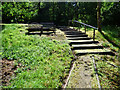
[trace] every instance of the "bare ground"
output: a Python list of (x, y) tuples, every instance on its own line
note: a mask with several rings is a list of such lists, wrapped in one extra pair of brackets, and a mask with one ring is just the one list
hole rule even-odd
[(11, 61), (6, 59), (2, 59), (1, 61), (0, 59), (0, 70), (1, 68), (0, 73), (0, 80), (1, 78), (0, 83), (1, 85), (0, 86), (5, 86), (9, 85), (9, 81), (11, 80), (11, 76), (14, 75), (14, 71), (18, 68), (14, 65), (14, 61), (13, 60)]

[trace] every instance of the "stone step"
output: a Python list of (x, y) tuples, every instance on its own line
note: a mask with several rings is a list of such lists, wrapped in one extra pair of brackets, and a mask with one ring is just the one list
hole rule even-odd
[(74, 50), (75, 54), (78, 55), (93, 54), (97, 54), (106, 55), (113, 55), (115, 54), (110, 51), (111, 50), (99, 49), (94, 49), (90, 50), (92, 49), (84, 50), (85, 49), (81, 50)]
[(75, 44), (88, 44), (99, 43), (98, 41), (88, 40), (69, 40), (69, 43), (70, 45)]
[(66, 35), (66, 37), (85, 37), (89, 36), (85, 34), (82, 34), (78, 35)]
[(85, 49), (103, 49), (103, 47), (96, 44), (84, 44), (80, 45), (72, 45), (72, 50), (76, 50)]
[(71, 40), (90, 40), (92, 38), (86, 37), (77, 37), (69, 38), (69, 37), (66, 39)]

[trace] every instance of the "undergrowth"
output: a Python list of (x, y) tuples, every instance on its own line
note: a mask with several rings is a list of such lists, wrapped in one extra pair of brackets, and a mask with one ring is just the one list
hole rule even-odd
[(25, 35), (26, 30), (21, 26), (15, 25), (6, 25), (4, 30), (2, 30), (2, 43), (3, 51), (1, 54), (2, 58), (4, 58), (8, 60), (13, 60), (15, 61), (15, 65), (18, 66), (17, 71), (16, 69), (15, 74), (12, 78), (9, 85), (7, 86), (2, 86), (5, 88), (46, 88), (56, 88), (61, 87), (63, 83), (63, 79), (65, 78), (68, 73), (70, 68), (70, 64), (73, 57), (72, 53), (68, 44), (59, 41), (53, 40), (48, 37), (41, 37), (37, 35), (32, 36), (34, 35), (28, 36), (30, 35)]

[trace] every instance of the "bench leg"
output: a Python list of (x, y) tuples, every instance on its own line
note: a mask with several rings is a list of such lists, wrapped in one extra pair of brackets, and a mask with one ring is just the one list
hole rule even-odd
[(41, 32), (40, 37), (43, 33), (43, 28), (40, 29)]

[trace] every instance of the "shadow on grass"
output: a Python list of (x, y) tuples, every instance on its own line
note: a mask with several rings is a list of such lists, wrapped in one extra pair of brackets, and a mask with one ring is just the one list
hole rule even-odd
[(108, 38), (103, 32), (100, 32), (106, 40), (114, 46), (119, 48), (120, 50), (120, 46), (115, 43)]

